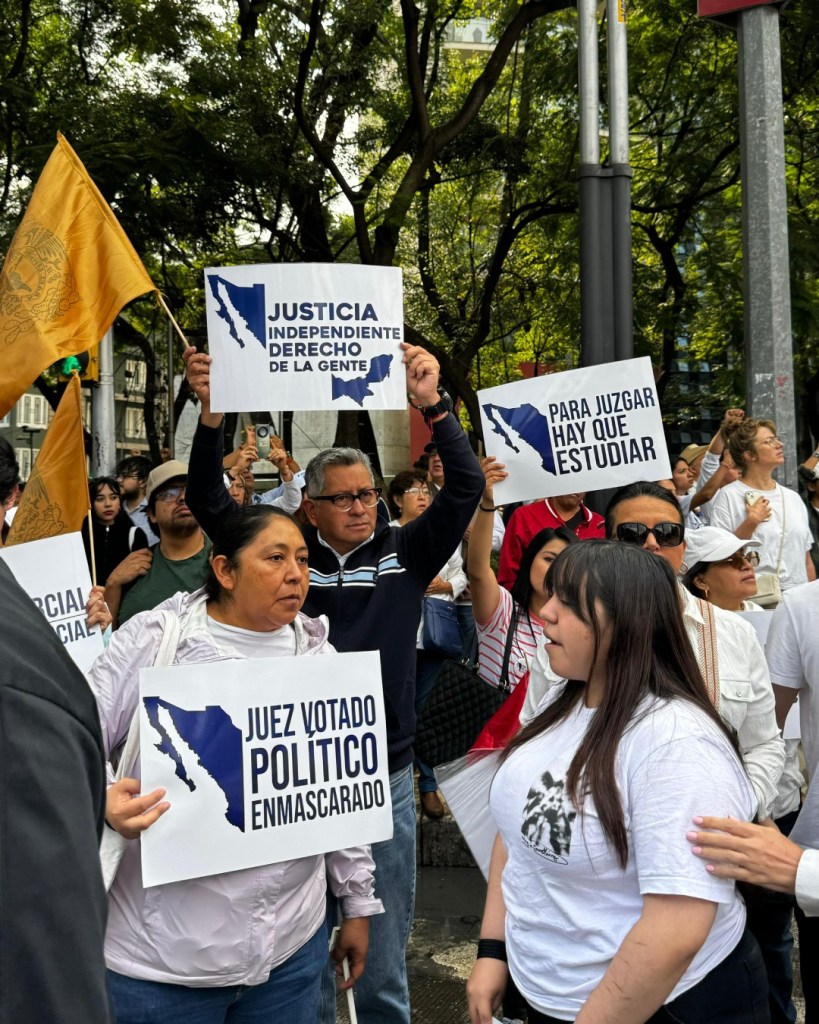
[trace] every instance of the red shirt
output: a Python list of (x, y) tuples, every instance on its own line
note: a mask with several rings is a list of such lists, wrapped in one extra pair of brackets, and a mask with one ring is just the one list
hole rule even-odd
[[(523, 505), (514, 511), (507, 526), (500, 553), (498, 577), (499, 583), (508, 589), (512, 587), (517, 577), (522, 555), (532, 538), (541, 530), (550, 527), (555, 528), (567, 525), (547, 499), (529, 505)], [(574, 532), (580, 540), (605, 537), (604, 518), (581, 504), (580, 510), (585, 520), (574, 528)]]

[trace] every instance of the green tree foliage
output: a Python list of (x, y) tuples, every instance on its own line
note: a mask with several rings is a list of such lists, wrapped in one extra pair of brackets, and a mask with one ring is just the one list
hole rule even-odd
[[(407, 0), (190, 0), (9, 0), (0, 11), (0, 235), (8, 241), (59, 127), (75, 146), (187, 330), (202, 336), (201, 272), (206, 265), (266, 261), (342, 261), (401, 265), (405, 276), (407, 338), (431, 347), (441, 361), (448, 384), (478, 427), (476, 389), (520, 376), (519, 363), (559, 369), (579, 360), (576, 13), (570, 0), (433, 0), (423, 5)], [(733, 32), (696, 19), (693, 0), (646, 0), (634, 7), (629, 24), (636, 350), (653, 358), (663, 387), (682, 340), (691, 354), (723, 367), (717, 400), (741, 399), (743, 330), (736, 40)], [(819, 320), (817, 171), (819, 42), (806, 4), (791, 4), (782, 15), (790, 195), (795, 348), (801, 380), (813, 373)], [(160, 324), (152, 305), (145, 302), (130, 306), (122, 337), (148, 355)], [(470, 48), (451, 45), (467, 24), (484, 18), (481, 44)]]

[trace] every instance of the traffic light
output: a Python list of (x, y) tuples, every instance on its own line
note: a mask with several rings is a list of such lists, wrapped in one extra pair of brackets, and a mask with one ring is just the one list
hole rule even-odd
[(79, 374), (81, 381), (99, 381), (99, 359), (98, 346), (94, 346), (92, 349), (68, 356), (61, 360), (57, 364), (58, 373), (61, 380), (69, 380), (75, 369)]

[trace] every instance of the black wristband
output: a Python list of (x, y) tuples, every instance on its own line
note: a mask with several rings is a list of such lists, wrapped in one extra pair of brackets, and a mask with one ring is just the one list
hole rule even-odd
[(492, 512), (496, 511), (496, 506), (486, 507), (482, 504), (478, 504), (481, 511), (488, 512)]
[(507, 962), (506, 944), (504, 940), (480, 938), (478, 941), (477, 958), (488, 958), (495, 959)]

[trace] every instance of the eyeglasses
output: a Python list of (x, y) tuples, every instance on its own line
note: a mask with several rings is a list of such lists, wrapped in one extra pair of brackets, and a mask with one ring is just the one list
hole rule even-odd
[(312, 501), (325, 501), (330, 502), (338, 509), (345, 512), (351, 510), (355, 502), (359, 501), (363, 507), (370, 508), (376, 505), (383, 489), (379, 487), (374, 487), (361, 490), (357, 493), (343, 492), (332, 495), (323, 495), (312, 497)]
[(755, 443), (759, 445), (764, 445), (771, 446), (780, 445), (784, 446), (784, 441), (781, 437), (775, 436), (770, 437), (762, 439)]
[(181, 485), (168, 488), (161, 491), (156, 495), (156, 500), (168, 503), (174, 502), (178, 500), (180, 496), (184, 496), (186, 489), (186, 485)]
[(680, 523), (662, 522), (650, 528), (641, 523), (623, 523), (617, 526), (616, 531), (617, 539), (624, 543), (642, 546), (646, 543), (649, 533), (652, 533), (659, 547), (675, 547), (682, 543), (683, 537), (683, 527)]
[(717, 565), (728, 565), (737, 570), (743, 569), (746, 563), (755, 568), (759, 565), (759, 555), (757, 551), (752, 550), (747, 552), (739, 551), (730, 557), (716, 562)]
[(125, 474), (121, 473), (116, 475), (115, 479), (118, 481), (123, 481), (129, 479), (137, 479), (137, 475), (133, 473), (127, 473)]
[(429, 488), (425, 486), (420, 487), (412, 487), (407, 489), (404, 494), (420, 495), (429, 496), (430, 492)]

